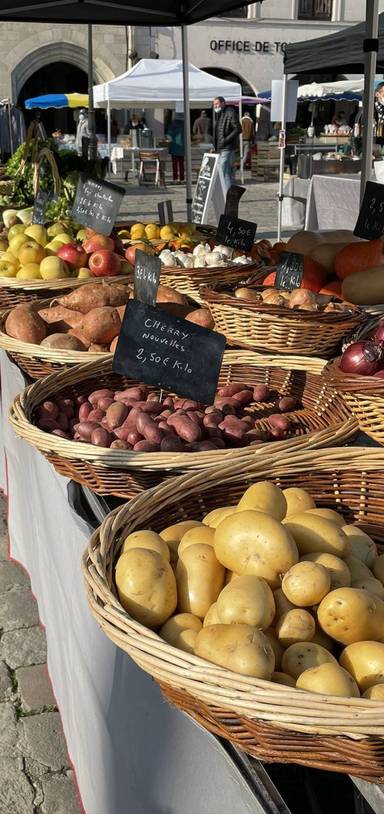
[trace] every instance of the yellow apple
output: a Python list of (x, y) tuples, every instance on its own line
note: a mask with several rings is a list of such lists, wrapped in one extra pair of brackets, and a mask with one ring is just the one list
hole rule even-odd
[(15, 277), (17, 273), (18, 269), (18, 264), (16, 260), (13, 264), (12, 261), (1, 258), (0, 261), (0, 277)]
[(9, 243), (9, 247), (8, 251), (9, 251), (16, 257), (18, 257), (19, 252), (21, 248), (26, 242), (30, 242), (29, 238), (23, 234), (18, 234), (12, 238)]
[(44, 247), (46, 254), (51, 255), (56, 255), (58, 250), (62, 247), (63, 243), (54, 238), (53, 240), (46, 244), (46, 246)]
[(11, 263), (15, 264), (18, 268), (20, 264), (18, 258), (17, 258), (8, 250), (7, 252), (3, 253), (1, 259)]
[(7, 236), (9, 243), (16, 235), (23, 234), (26, 227), (25, 224), (19, 223), (17, 223), (8, 230)]
[(35, 263), (29, 263), (24, 266), (21, 266), (19, 270), (15, 276), (19, 279), (26, 279), (24, 280), (33, 279), (42, 279), (40, 272), (39, 264)]
[(62, 260), (58, 257), (53, 255), (48, 257), (44, 258), (40, 264), (40, 273), (42, 278), (46, 280), (52, 280), (57, 279), (64, 278), (69, 276), (69, 270), (67, 264)]
[(52, 224), (48, 227), (47, 232), (49, 237), (56, 237), (56, 235), (61, 234), (65, 231), (65, 225), (61, 222), (59, 221)]
[(25, 229), (24, 234), (42, 246), (45, 246), (48, 241), (48, 236), (46, 228), (44, 226), (37, 224), (31, 224)]
[(72, 237), (68, 234), (63, 232), (55, 236), (55, 241), (59, 242), (60, 244), (64, 244), (72, 242), (74, 242)]
[(89, 268), (81, 267), (78, 271), (76, 276), (78, 277), (76, 278), (86, 279), (90, 278), (94, 276), (91, 272)]
[(45, 258), (46, 254), (45, 249), (35, 241), (30, 238), (27, 242), (22, 245), (18, 253), (18, 258), (20, 262), (20, 265), (26, 265), (29, 263), (39, 263)]

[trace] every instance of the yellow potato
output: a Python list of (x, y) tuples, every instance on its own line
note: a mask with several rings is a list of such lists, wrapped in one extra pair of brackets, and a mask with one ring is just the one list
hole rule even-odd
[(341, 514), (340, 514), (334, 510), (326, 508), (313, 508), (306, 510), (306, 513), (321, 517), (335, 523), (341, 527), (345, 526), (344, 525), (344, 519)]
[(351, 554), (359, 559), (363, 562), (370, 568), (372, 567), (374, 561), (378, 554), (375, 542), (361, 529), (353, 525), (343, 525), (343, 532), (347, 535), (351, 548)]
[(202, 525), (188, 530), (183, 536), (178, 548), (178, 555), (179, 557), (188, 546), (195, 544), (205, 544), (213, 546), (214, 542), (214, 529), (207, 526)]
[(271, 625), (275, 614), (275, 604), (272, 590), (264, 579), (251, 575), (239, 576), (232, 582), (223, 588), (217, 599), (217, 613), (221, 624), (244, 623), (265, 630)]
[(277, 683), (283, 685), (293, 687), (297, 686), (294, 678), (286, 673), (276, 671), (272, 673), (271, 680), (273, 683)]
[(352, 582), (352, 588), (359, 588), (367, 591), (375, 596), (379, 597), (380, 599), (384, 599), (384, 587), (382, 583), (377, 579), (372, 576), (372, 577), (364, 579), (358, 580)]
[(351, 576), (351, 581), (355, 581), (361, 579), (368, 579), (372, 577), (372, 574), (368, 566), (355, 556), (351, 555), (345, 558), (345, 562), (350, 572)]
[(275, 623), (282, 615), (295, 608), (295, 607), (287, 598), (280, 587), (273, 591), (276, 606)]
[(262, 632), (264, 632), (268, 639), (272, 647), (274, 653), (275, 659), (275, 669), (280, 669), (281, 662), (282, 656), (284, 652), (284, 648), (280, 641), (279, 641), (277, 637), (276, 632), (272, 627)]
[(346, 562), (339, 557), (328, 553), (320, 552), (307, 554), (300, 558), (300, 561), (310, 561), (321, 565), (329, 571), (331, 582), (331, 590), (341, 587), (349, 587), (351, 584), (351, 575)]
[(217, 609), (217, 602), (214, 602), (210, 607), (207, 613), (204, 618), (203, 625), (204, 627), (215, 624), (220, 624), (220, 620), (218, 616)]
[(305, 642), (303, 643), (296, 643), (290, 646), (284, 653), (282, 659), (282, 670), (290, 675), (297, 680), (300, 674), (306, 670), (324, 663), (337, 663), (336, 659), (324, 648), (313, 642)]
[(213, 625), (205, 627), (197, 634), (195, 648), (196, 655), (216, 664), (238, 673), (262, 679), (270, 680), (275, 664), (275, 659), (272, 647), (267, 637), (260, 630), (245, 624), (236, 625)]
[(171, 562), (176, 562), (178, 555), (177, 551), (182, 538), (189, 529), (202, 525), (199, 521), (189, 520), (191, 521), (182, 521), (179, 523), (167, 527), (160, 532), (159, 535), (167, 544), (170, 550)]
[(144, 530), (138, 531), (129, 534), (123, 543), (122, 549), (122, 553), (124, 553), (130, 549), (135, 548), (142, 548), (157, 551), (168, 563), (170, 560), (170, 552), (166, 543), (159, 535), (152, 531), (148, 530)]
[(203, 523), (213, 528), (217, 528), (220, 522), (228, 516), (236, 511), (236, 506), (228, 506), (215, 509), (206, 515), (203, 519)]
[(384, 582), (384, 554), (382, 554), (375, 559), (372, 566), (372, 570), (375, 577), (381, 581), (383, 584)]
[(360, 693), (357, 684), (350, 674), (336, 663), (324, 663), (318, 666), (310, 668), (301, 673), (296, 682), (296, 687), (300, 689), (315, 693), (343, 697), (360, 697)]
[(178, 593), (178, 608), (180, 612), (190, 612), (203, 619), (211, 606), (216, 600), (224, 584), (225, 574), (225, 569), (217, 560), (212, 546), (203, 544), (194, 544), (185, 549), (179, 558), (176, 569), (176, 577)]
[(369, 639), (380, 640), (384, 635), (384, 601), (362, 589), (345, 587), (331, 591), (322, 601), (318, 609), (318, 620), (322, 628), (329, 636), (345, 645)]
[(171, 645), (188, 652), (193, 653), (195, 641), (197, 634), (202, 627), (200, 619), (192, 614), (186, 613), (181, 613), (170, 618), (162, 627), (159, 633), (160, 636)]
[(376, 684), (370, 687), (363, 693), (363, 697), (379, 701), (384, 701), (384, 684)]
[(120, 601), (124, 608), (135, 620), (148, 627), (155, 628), (163, 624), (173, 613), (177, 604), (177, 592), (175, 576), (170, 565), (158, 552), (146, 549), (138, 548), (129, 550), (120, 556), (116, 566), (115, 579)]
[(217, 559), (228, 569), (240, 574), (250, 574), (264, 578), (272, 588), (276, 588), (280, 585), (281, 577), (294, 564), (298, 561), (298, 552), (294, 541), (287, 529), (275, 519), (263, 513), (250, 510), (236, 513), (223, 520), (216, 529), (214, 546)]
[(321, 627), (316, 624), (315, 633), (311, 641), (320, 645), (327, 650), (332, 653), (334, 652), (336, 644), (335, 641), (322, 630)]
[(329, 591), (331, 583), (331, 579), (329, 571), (321, 565), (313, 562), (305, 561), (301, 561), (293, 566), (285, 575), (282, 582), (282, 591), (291, 603), (299, 607), (310, 607), (318, 604)]
[(280, 617), (276, 626), (276, 631), (278, 639), (285, 649), (295, 643), (300, 642), (311, 641), (315, 633), (316, 625), (313, 616), (307, 611), (301, 608), (295, 608)]
[(342, 558), (346, 557), (350, 552), (350, 547), (347, 537), (339, 526), (332, 522), (323, 518), (305, 512), (292, 516), (285, 522), (284, 527), (289, 530), (297, 545), (300, 555), (315, 552), (322, 552), (331, 553)]
[(299, 513), (304, 512), (310, 509), (315, 509), (316, 505), (309, 493), (304, 489), (296, 487), (290, 487), (283, 490), (283, 493), (287, 503), (286, 518)]
[(229, 584), (235, 579), (240, 576), (231, 571), (228, 571), (226, 572), (225, 585)]
[(255, 510), (266, 514), (280, 521), (285, 517), (287, 506), (286, 500), (281, 489), (270, 482), (266, 481), (261, 481), (249, 487), (244, 494), (239, 502), (237, 511), (251, 510)]
[(341, 665), (352, 675), (362, 692), (377, 684), (384, 684), (384, 644), (380, 642), (366, 640), (362, 640), (349, 645), (343, 651), (339, 660)]

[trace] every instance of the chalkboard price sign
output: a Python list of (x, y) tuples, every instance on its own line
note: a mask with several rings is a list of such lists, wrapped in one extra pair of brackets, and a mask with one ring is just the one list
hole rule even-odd
[(239, 202), (241, 198), (246, 191), (244, 187), (237, 185), (231, 185), (227, 192), (226, 198), (225, 209), (224, 214), (233, 218), (238, 218)]
[(217, 172), (218, 154), (207, 154), (203, 156), (202, 163), (197, 181), (192, 204), (192, 221), (195, 223), (204, 223), (205, 216), (212, 196), (213, 185), (216, 178)]
[(214, 399), (225, 346), (225, 336), (194, 324), (136, 300), (130, 300), (127, 305), (113, 362), (114, 371), (132, 378), (210, 405)]
[(384, 232), (384, 185), (373, 182), (367, 182), (365, 191), (359, 215), (354, 231), (356, 236), (370, 240), (378, 238), (382, 236)]
[(58, 198), (57, 194), (45, 192), (44, 190), (39, 190), (35, 198), (32, 217), (32, 224), (45, 225), (47, 220), (46, 213), (45, 215), (47, 206)]
[(300, 287), (304, 272), (304, 258), (301, 254), (290, 252), (282, 252), (277, 265), (275, 283), (275, 288), (287, 290), (291, 291), (292, 290)]
[(134, 293), (135, 299), (143, 303), (154, 306), (156, 302), (157, 292), (160, 280), (161, 262), (159, 258), (148, 254), (138, 249), (135, 254), (134, 283)]
[(123, 188), (117, 185), (81, 174), (79, 180), (72, 211), (72, 219), (76, 222), (93, 229), (97, 232), (109, 236), (113, 228), (125, 193)]
[(173, 220), (173, 209), (171, 200), (166, 200), (166, 201), (158, 203), (158, 207), (159, 221), (161, 227), (172, 222)]
[(216, 243), (226, 245), (234, 249), (249, 253), (253, 245), (257, 227), (255, 223), (243, 220), (226, 215), (221, 215), (216, 236)]

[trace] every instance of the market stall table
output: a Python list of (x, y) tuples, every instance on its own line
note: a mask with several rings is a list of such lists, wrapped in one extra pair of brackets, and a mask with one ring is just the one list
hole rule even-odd
[[(92, 530), (69, 505), (67, 491), (68, 481), (57, 474), (44, 458), (28, 444), (16, 438), (6, 420), (10, 403), (26, 383), (19, 369), (1, 351), (2, 412), (1, 417), (1, 442), (6, 455), (8, 474), (8, 512), (10, 555), (27, 569), (39, 607), (40, 618), (46, 629), (48, 648), (48, 668), (61, 716), (69, 754), (74, 766), (86, 814), (194, 814), (198, 811), (220, 814), (224, 811), (235, 811), (239, 814), (260, 813), (264, 810), (219, 742), (184, 715), (165, 703), (156, 684), (105, 637), (96, 624), (88, 608), (80, 568), (80, 559)], [(1, 486), (5, 488), (5, 468), (0, 468)]]
[(140, 151), (142, 150), (150, 154), (158, 154), (160, 163), (162, 169), (163, 177), (165, 172), (165, 167), (168, 156), (168, 148), (160, 147), (143, 148), (137, 147), (122, 147), (117, 145), (113, 145), (111, 151), (111, 160), (112, 170), (114, 174), (125, 174), (131, 171), (134, 176), (136, 173), (136, 163), (138, 163)]
[(349, 229), (354, 230), (360, 207), (359, 201), (360, 191), (360, 177), (313, 175), (311, 181), (308, 193), (305, 226), (305, 230)]

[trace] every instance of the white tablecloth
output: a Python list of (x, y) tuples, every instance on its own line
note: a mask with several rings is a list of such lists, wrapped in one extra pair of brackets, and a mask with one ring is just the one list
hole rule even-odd
[(6, 421), (9, 405), (15, 396), (24, 386), (23, 376), (1, 350), (2, 417), (1, 442), (5, 449), (8, 469), (10, 555), (23, 564), (30, 574), (33, 591), (38, 601), (40, 617), (46, 629), (48, 648), (48, 667), (54, 691), (61, 714), (70, 757), (73, 762), (86, 814), (226, 814), (235, 810), (237, 814), (256, 814), (261, 811), (257, 801), (217, 740), (165, 702), (156, 684), (100, 631), (87, 606), (80, 568), (80, 559), (89, 537), (89, 528), (70, 507), (67, 498), (67, 483), (34, 448), (15, 436)]
[(305, 229), (309, 230), (354, 229), (359, 214), (360, 176), (339, 176), (313, 175), (310, 185), (308, 195), (305, 225)]
[[(282, 209), (282, 224), (283, 228), (296, 229), (304, 229), (306, 209), (306, 201), (310, 184), (310, 180), (292, 176), (287, 182), (284, 187), (284, 195)], [(296, 200), (299, 198), (303, 200)]]

